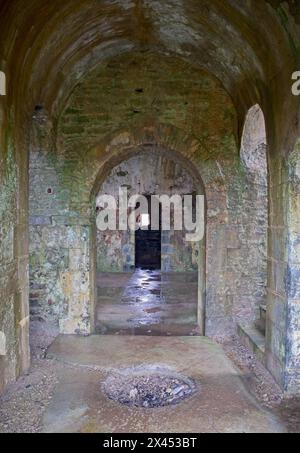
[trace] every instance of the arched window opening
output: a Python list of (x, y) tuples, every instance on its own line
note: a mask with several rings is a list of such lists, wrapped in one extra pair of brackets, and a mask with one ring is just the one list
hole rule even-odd
[[(268, 217), (268, 174), (267, 151), (267, 138), (264, 114), (259, 105), (255, 105), (248, 112), (245, 122), (242, 139), (241, 148), (241, 160), (246, 174), (247, 198), (247, 217), (246, 227), (248, 239), (249, 261), (254, 270), (253, 276), (253, 281), (248, 283), (251, 285), (253, 294), (250, 301), (256, 304), (256, 317), (250, 327), (264, 337), (266, 330), (267, 302), (267, 273)], [(264, 338), (260, 341), (264, 344)]]

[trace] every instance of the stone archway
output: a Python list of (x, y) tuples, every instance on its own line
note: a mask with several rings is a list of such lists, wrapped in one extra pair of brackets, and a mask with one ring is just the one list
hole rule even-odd
[(248, 251), (251, 256), (251, 261), (255, 263), (256, 273), (256, 278), (253, 286), (255, 289), (255, 296), (252, 303), (255, 305), (257, 312), (256, 318), (248, 326), (242, 325), (239, 328), (242, 338), (247, 342), (247, 337), (251, 339), (257, 338), (257, 345), (262, 360), (264, 360), (265, 340), (267, 309), (267, 277), (268, 233), (268, 209), (269, 205), (268, 198), (268, 149), (265, 117), (261, 107), (257, 104), (250, 108), (246, 116), (244, 125), (240, 151), (241, 161), (246, 176), (246, 180), (252, 185), (253, 189), (251, 196), (256, 202), (252, 209), (251, 216), (247, 210), (248, 219), (247, 232), (248, 236), (256, 237), (259, 239), (258, 246), (254, 249)]
[[(148, 143), (147, 145), (141, 144), (137, 146), (126, 147), (119, 152), (114, 158), (108, 159), (100, 170), (92, 190), (91, 204), (95, 206), (95, 198), (109, 173), (121, 163), (136, 156), (145, 155), (152, 153), (166, 159), (170, 162), (174, 162), (188, 172), (196, 185), (196, 190), (199, 195), (205, 195), (205, 189), (203, 181), (196, 166), (188, 160), (186, 156), (182, 155), (180, 151), (168, 148), (164, 145), (152, 144)], [(206, 237), (205, 235), (198, 247), (198, 294), (197, 321), (198, 326), (197, 331), (201, 335), (205, 335), (205, 310), (206, 288)], [(95, 222), (92, 228), (92, 236), (91, 240), (92, 244), (97, 244)], [(97, 260), (95, 256), (96, 247), (92, 245), (93, 256), (91, 261), (93, 268)], [(95, 288), (96, 270), (91, 269), (91, 280), (93, 280), (93, 287)], [(97, 290), (95, 289), (93, 294), (97, 295)]]

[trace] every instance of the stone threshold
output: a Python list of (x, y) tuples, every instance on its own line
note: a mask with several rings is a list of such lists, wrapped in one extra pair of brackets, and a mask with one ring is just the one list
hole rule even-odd
[(239, 324), (238, 327), (238, 334), (240, 338), (243, 345), (250, 349), (263, 365), (265, 365), (265, 337), (255, 326), (249, 325), (248, 326)]

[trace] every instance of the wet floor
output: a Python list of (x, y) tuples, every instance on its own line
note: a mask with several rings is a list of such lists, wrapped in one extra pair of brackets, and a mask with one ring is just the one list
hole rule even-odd
[(136, 335), (187, 336), (198, 335), (197, 317), (198, 295), (198, 282), (197, 273), (163, 273), (159, 271), (137, 269), (134, 274), (124, 274), (112, 273), (98, 274), (97, 333), (102, 334)]

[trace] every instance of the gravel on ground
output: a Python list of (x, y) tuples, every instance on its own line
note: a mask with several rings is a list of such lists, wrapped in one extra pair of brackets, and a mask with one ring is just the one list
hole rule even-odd
[[(31, 324), (31, 352), (32, 358), (31, 367), (28, 373), (20, 378), (17, 382), (8, 387), (0, 399), (0, 433), (36, 433), (41, 430), (43, 415), (53, 396), (56, 387), (59, 367), (64, 367), (68, 365), (59, 363), (46, 357), (46, 351), (58, 334), (57, 326), (43, 322), (34, 320)], [(269, 373), (250, 351), (243, 346), (237, 336), (230, 339), (216, 339), (222, 346), (226, 354), (240, 371), (246, 385), (256, 399), (266, 408), (281, 418), (290, 433), (300, 433), (300, 398), (284, 398), (281, 390)], [(143, 391), (141, 397), (142, 403), (148, 399), (143, 399)], [(174, 383), (174, 389), (178, 388)], [(171, 383), (169, 387), (173, 389)]]

